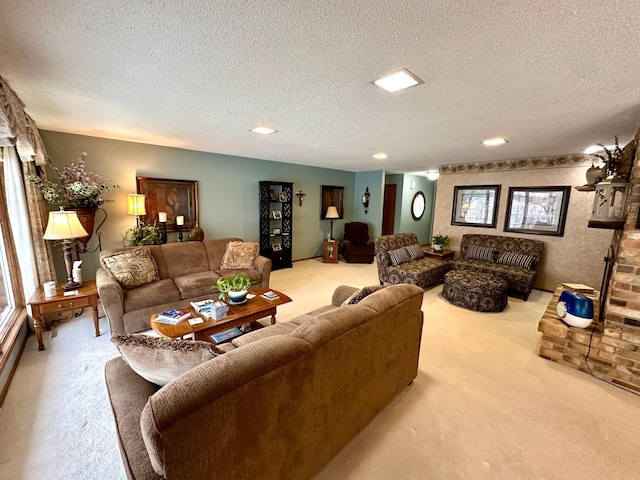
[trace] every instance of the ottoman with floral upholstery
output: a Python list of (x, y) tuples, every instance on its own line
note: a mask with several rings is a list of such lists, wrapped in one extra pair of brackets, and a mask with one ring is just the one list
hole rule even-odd
[(500, 312), (506, 308), (508, 300), (506, 280), (494, 275), (471, 270), (452, 270), (444, 275), (443, 297), (453, 304), (459, 306), (472, 310), (482, 312)]

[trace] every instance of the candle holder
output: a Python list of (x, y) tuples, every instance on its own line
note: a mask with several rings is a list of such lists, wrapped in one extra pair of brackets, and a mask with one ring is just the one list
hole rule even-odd
[(177, 226), (178, 230), (178, 238), (179, 242), (183, 242), (183, 226), (179, 225)]
[(161, 228), (161, 236), (162, 244), (166, 244), (167, 242), (167, 236), (166, 223), (168, 222), (164, 221), (166, 222), (160, 222), (162, 227)]

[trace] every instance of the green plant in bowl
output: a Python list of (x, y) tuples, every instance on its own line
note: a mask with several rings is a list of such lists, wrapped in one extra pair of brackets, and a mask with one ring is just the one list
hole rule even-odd
[(432, 238), (432, 245), (435, 250), (441, 250), (446, 247), (450, 245), (451, 241), (449, 237), (445, 235), (434, 235)]
[(255, 281), (242, 272), (231, 277), (223, 277), (219, 278), (213, 288), (217, 288), (220, 293), (219, 298), (224, 299), (227, 295), (232, 303), (241, 303), (245, 300), (248, 289)]

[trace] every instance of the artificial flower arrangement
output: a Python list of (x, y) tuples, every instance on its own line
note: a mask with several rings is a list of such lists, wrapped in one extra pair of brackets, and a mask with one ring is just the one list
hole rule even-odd
[(86, 171), (85, 158), (87, 154), (83, 152), (81, 156), (71, 163), (64, 166), (61, 171), (48, 159), (48, 163), (58, 176), (59, 184), (35, 175), (31, 175), (27, 178), (40, 188), (46, 201), (53, 205), (69, 208), (97, 208), (105, 202), (101, 195), (110, 190), (121, 187), (112, 183), (110, 179), (102, 175)]

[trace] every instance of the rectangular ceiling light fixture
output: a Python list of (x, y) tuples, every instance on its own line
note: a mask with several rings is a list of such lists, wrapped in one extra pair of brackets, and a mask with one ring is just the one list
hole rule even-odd
[(404, 68), (389, 75), (374, 81), (373, 83), (380, 88), (390, 93), (392, 93), (414, 86), (424, 83), (425, 82)]
[(264, 127), (260, 126), (261, 127), (256, 127), (250, 130), (253, 132), (265, 135), (269, 135), (277, 132), (275, 130), (268, 127)]

